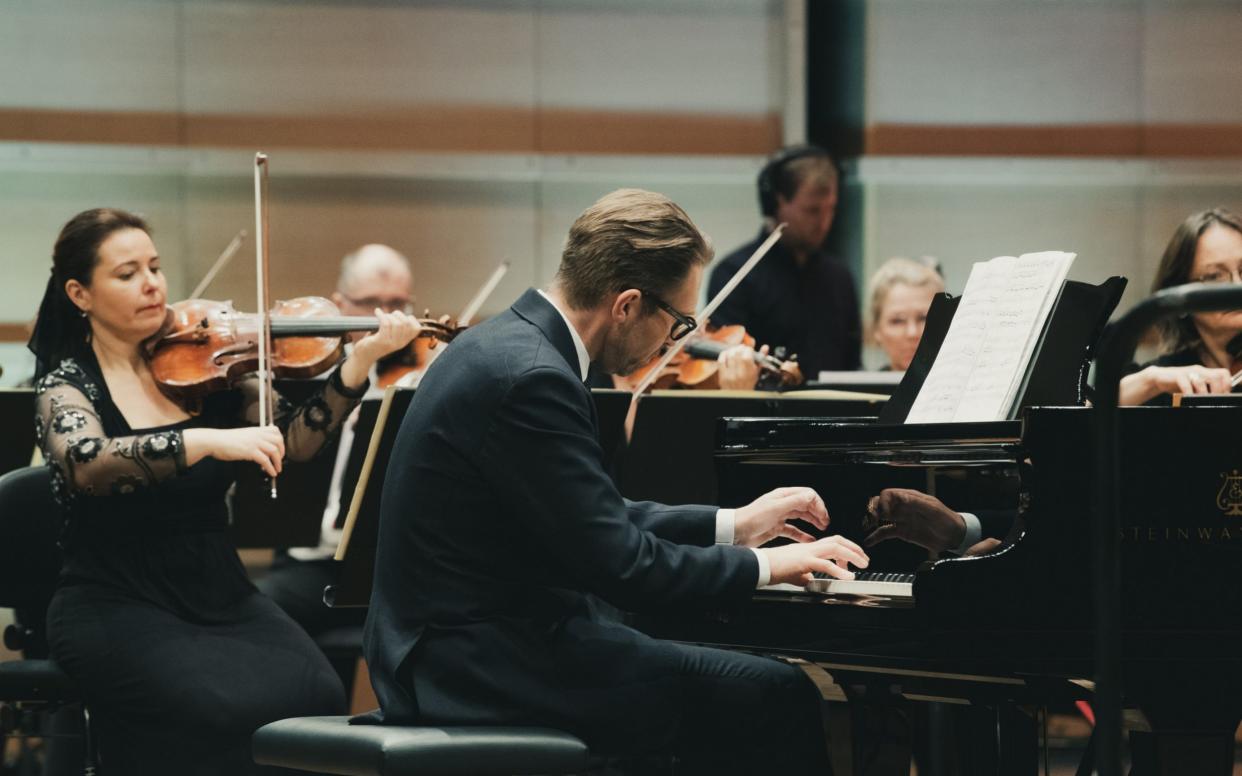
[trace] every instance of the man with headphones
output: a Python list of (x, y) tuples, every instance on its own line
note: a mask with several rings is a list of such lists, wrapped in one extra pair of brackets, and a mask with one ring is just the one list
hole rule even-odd
[(780, 241), (735, 290), (713, 316), (714, 324), (743, 324), (759, 344), (785, 348), (788, 354), (797, 355), (803, 374), (813, 381), (821, 370), (853, 370), (861, 367), (861, 319), (855, 286), (849, 269), (840, 261), (824, 252), (822, 245), (833, 223), (838, 193), (838, 172), (833, 159), (823, 148), (807, 145), (784, 148), (770, 159), (758, 176), (759, 205), (765, 223), (755, 239), (723, 258), (710, 273), (708, 297), (714, 296), (779, 222), (787, 225)]

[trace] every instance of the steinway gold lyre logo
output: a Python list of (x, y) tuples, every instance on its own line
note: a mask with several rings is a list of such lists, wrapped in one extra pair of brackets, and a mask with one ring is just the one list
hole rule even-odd
[(1220, 473), (1224, 481), (1218, 493), (1216, 504), (1226, 516), (1242, 516), (1242, 475), (1236, 469), (1229, 473)]

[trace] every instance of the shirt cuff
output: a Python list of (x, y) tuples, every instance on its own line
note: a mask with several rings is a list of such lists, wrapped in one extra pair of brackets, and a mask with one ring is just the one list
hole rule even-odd
[(735, 510), (722, 508), (717, 510), (716, 517), (715, 543), (732, 545), (735, 541)]
[(335, 391), (345, 398), (354, 401), (359, 401), (363, 398), (370, 386), (370, 382), (369, 375), (360, 386), (354, 389), (346, 387), (340, 374), (340, 363), (336, 368), (332, 371), (327, 381)]
[(964, 520), (966, 527), (965, 534), (962, 543), (953, 551), (959, 555), (964, 554), (970, 547), (979, 542), (982, 538), (982, 526), (977, 516), (972, 513), (963, 512), (959, 513)]
[(759, 549), (751, 548), (757, 557), (759, 570), (756, 588), (761, 588), (767, 586), (770, 582), (771, 573), (769, 560), (764, 552)]

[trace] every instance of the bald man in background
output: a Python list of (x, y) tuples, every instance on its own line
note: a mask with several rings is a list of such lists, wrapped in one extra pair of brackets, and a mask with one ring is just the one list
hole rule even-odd
[[(342, 532), (338, 522), (341, 499), (341, 480), (354, 437), (357, 412), (343, 424), (322, 524), (319, 546), (278, 550), (268, 574), (256, 583), (260, 591), (271, 598), (314, 638), (332, 630), (353, 627), (361, 628), (367, 615), (364, 608), (331, 609), (322, 602), (325, 586), (337, 583), (340, 563), (333, 559)], [(373, 316), (376, 307), (386, 311), (408, 310), (413, 303), (411, 267), (407, 258), (388, 246), (368, 243), (342, 259), (336, 289), (330, 297), (345, 316)], [(352, 686), (356, 657), (346, 650), (342, 655), (327, 654), (348, 690)], [(366, 398), (379, 398), (383, 392), (377, 388), (376, 374), (372, 373)], [(402, 385), (414, 385), (421, 374), (421, 368), (418, 373), (403, 380)]]

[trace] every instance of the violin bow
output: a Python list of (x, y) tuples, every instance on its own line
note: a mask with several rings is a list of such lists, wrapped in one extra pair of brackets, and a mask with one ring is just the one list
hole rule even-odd
[[(257, 302), (261, 325), (261, 330), (258, 343), (259, 401), (259, 426), (265, 426), (274, 423), (274, 397), (272, 384), (271, 351), (272, 347), (268, 266), (268, 214), (267, 205), (268, 159), (266, 154), (259, 152), (255, 156), (254, 185), (255, 195), (256, 269)], [(273, 500), (277, 498), (276, 477), (271, 477), (270, 482), (270, 495)]]
[[(764, 242), (760, 245), (706, 306), (695, 315), (698, 320), (707, 320), (741, 282), (754, 267), (770, 250), (780, 237), (786, 224), (781, 222), (773, 231)], [(636, 401), (683, 347), (688, 343), (689, 335), (675, 342), (671, 346), (654, 368), (650, 369), (633, 391), (633, 401)]]
[(509, 269), (510, 264), (506, 259), (493, 272), (462, 311), (456, 321), (459, 326), (467, 326), (498, 285)]
[(190, 299), (200, 298), (218, 273), (230, 262), (240, 247), (247, 234), (246, 229), (241, 229), (232, 239), (188, 297)]

